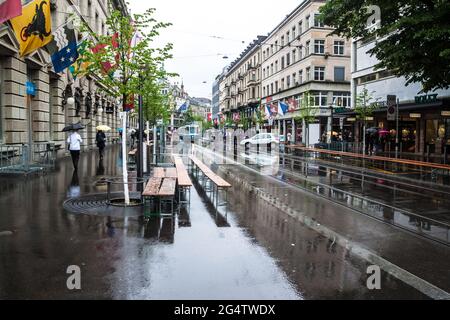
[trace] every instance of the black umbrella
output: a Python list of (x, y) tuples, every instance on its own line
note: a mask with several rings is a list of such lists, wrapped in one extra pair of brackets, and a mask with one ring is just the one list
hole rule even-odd
[(61, 131), (65, 132), (81, 130), (85, 128), (86, 127), (81, 124), (82, 123), (78, 123), (76, 124), (72, 124), (66, 127)]
[(366, 132), (370, 134), (373, 134), (378, 133), (379, 129), (380, 128), (374, 127), (366, 129)]

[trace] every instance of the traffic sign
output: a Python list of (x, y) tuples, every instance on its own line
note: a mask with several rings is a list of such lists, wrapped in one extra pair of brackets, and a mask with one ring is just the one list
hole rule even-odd
[(387, 98), (387, 120), (390, 121), (394, 121), (396, 120), (397, 106), (397, 99), (396, 95), (388, 95)]

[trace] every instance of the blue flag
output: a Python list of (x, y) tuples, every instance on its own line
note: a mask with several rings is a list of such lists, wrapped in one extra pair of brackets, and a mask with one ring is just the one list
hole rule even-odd
[(279, 101), (278, 113), (283, 116), (284, 115), (288, 113), (289, 108), (288, 104), (287, 104), (283, 102)]
[(56, 73), (59, 73), (63, 71), (67, 68), (69, 67), (76, 62), (79, 56), (77, 49), (77, 43), (75, 42), (76, 43), (71, 43), (66, 47), (51, 56), (54, 68)]
[(181, 105), (178, 111), (179, 112), (187, 112), (188, 110), (188, 104), (186, 101), (185, 103)]
[(48, 46), (49, 51), (51, 55), (51, 59), (56, 73), (60, 73), (70, 66), (76, 62), (79, 57), (78, 48), (74, 30), (66, 26), (55, 31), (54, 33), (52, 42)]

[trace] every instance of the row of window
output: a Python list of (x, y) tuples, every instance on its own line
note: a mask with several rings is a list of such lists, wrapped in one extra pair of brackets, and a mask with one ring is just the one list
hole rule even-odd
[[(303, 57), (306, 57), (310, 55), (311, 42), (307, 41), (303, 51), (303, 46), (295, 49), (280, 58), (280, 64), (278, 59), (273, 63), (263, 69), (263, 78), (265, 79), (271, 76), (279, 71), (284, 69), (294, 63), (303, 59)], [(336, 55), (344, 55), (345, 51), (345, 42), (341, 40), (335, 40), (333, 46), (333, 53)], [(318, 54), (325, 54), (325, 40), (314, 40), (314, 44), (313, 53)]]
[(265, 50), (263, 52), (263, 56), (264, 60), (265, 60), (275, 53), (282, 49), (286, 45), (297, 39), (303, 32), (308, 30), (313, 26), (317, 28), (323, 28), (324, 25), (320, 18), (320, 14), (315, 14), (312, 16), (310, 15), (306, 16), (305, 20), (302, 19), (288, 30), (285, 35), (282, 35), (279, 42), (278, 39)]
[[(275, 81), (271, 84), (263, 87), (263, 95), (266, 96), (275, 94), (280, 91), (291, 88), (312, 80), (317, 81), (325, 81), (325, 67), (321, 66), (315, 66), (312, 70), (309, 66), (305, 70), (305, 77), (302, 69), (298, 73), (294, 73), (283, 78), (279, 81)], [(345, 67), (338, 66), (334, 68), (334, 82), (345, 82)]]
[(360, 85), (373, 81), (379, 80), (390, 77), (394, 76), (394, 75), (391, 71), (387, 70), (382, 70), (384, 71), (377, 72), (358, 78), (357, 81), (358, 85)]
[[(314, 107), (328, 107), (332, 105), (336, 107), (340, 107), (351, 108), (351, 92), (332, 92), (332, 99), (333, 100), (329, 101), (329, 92), (323, 91), (314, 91), (310, 93), (310, 105)], [(297, 107), (300, 108), (303, 104), (303, 100), (307, 97), (303, 95), (297, 95), (293, 98), (297, 101), (296, 102)]]

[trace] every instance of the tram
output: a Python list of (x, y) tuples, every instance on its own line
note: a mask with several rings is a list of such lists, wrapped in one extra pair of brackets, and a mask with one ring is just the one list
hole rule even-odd
[(199, 125), (195, 124), (190, 124), (192, 125), (187, 125), (179, 128), (178, 131), (181, 140), (185, 142), (191, 141), (192, 142), (196, 141), (201, 138), (201, 129)]

